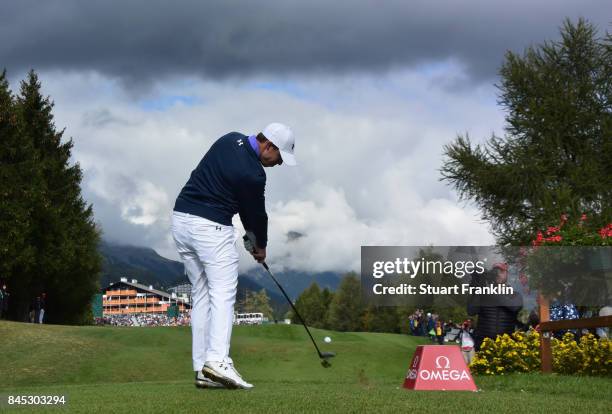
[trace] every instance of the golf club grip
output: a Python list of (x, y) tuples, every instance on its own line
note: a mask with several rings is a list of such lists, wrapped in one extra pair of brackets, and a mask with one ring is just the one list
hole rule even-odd
[(296, 315), (300, 320), (305, 329), (309, 336), (320, 358), (324, 358), (323, 357), (312, 335), (305, 322), (301, 316), (288, 296), (284, 289), (272, 274), (267, 264), (264, 261), (262, 264), (267, 271), (270, 276), (281, 291), (292, 308)]

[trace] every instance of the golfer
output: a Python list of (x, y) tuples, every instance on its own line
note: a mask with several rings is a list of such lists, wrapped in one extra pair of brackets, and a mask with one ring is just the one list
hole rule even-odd
[(246, 231), (251, 231), (256, 237), (256, 246), (251, 253), (258, 262), (265, 262), (266, 254), (268, 217), (266, 212), (264, 193), (266, 181), (266, 174), (263, 167), (272, 167), (283, 164), (296, 165), (294, 154), (294, 136), (290, 128), (282, 124), (272, 122), (259, 134), (248, 136), (235, 132), (223, 136), (214, 143), (194, 170), (176, 200), (172, 218), (172, 232), (178, 252), (192, 286), (192, 309), (191, 313), (193, 369), (196, 373), (196, 386), (200, 388), (253, 388), (237, 372), (229, 355), (235, 301), (237, 291), (239, 258), (236, 245), (239, 238), (232, 225), (232, 217), (238, 213)]

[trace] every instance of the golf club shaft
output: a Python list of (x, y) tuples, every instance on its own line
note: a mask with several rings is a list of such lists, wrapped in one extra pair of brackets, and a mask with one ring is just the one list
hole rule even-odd
[(297, 310), (287, 294), (283, 288), (273, 275), (270, 270), (267, 264), (264, 261), (262, 264), (270, 276), (281, 291), (289, 303), (294, 312), (301, 322), (308, 334), (320, 358), (324, 358), (319, 349), (312, 335), (305, 322)]

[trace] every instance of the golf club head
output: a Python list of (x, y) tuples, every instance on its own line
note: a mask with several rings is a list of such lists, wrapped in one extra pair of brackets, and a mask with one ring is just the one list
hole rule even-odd
[(331, 367), (331, 363), (327, 360), (330, 358), (335, 357), (336, 354), (332, 352), (321, 352), (320, 355), (321, 359), (321, 363), (323, 367), (327, 368)]

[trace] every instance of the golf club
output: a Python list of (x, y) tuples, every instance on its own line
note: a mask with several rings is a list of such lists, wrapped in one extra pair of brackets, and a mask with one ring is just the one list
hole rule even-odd
[[(335, 356), (335, 353), (331, 352), (321, 352), (316, 343), (310, 331), (305, 322), (297, 310), (282, 286), (280, 284), (271, 272), (268, 266), (265, 262), (262, 262), (263, 267), (265, 268), (269, 275), (281, 291), (293, 310), (295, 314), (299, 319), (309, 336), (316, 350), (321, 361), (322, 366), (326, 368), (332, 366), (328, 359)], [(251, 246), (255, 246), (255, 237), (251, 232), (247, 232), (243, 237), (246, 247), (248, 242)]]

